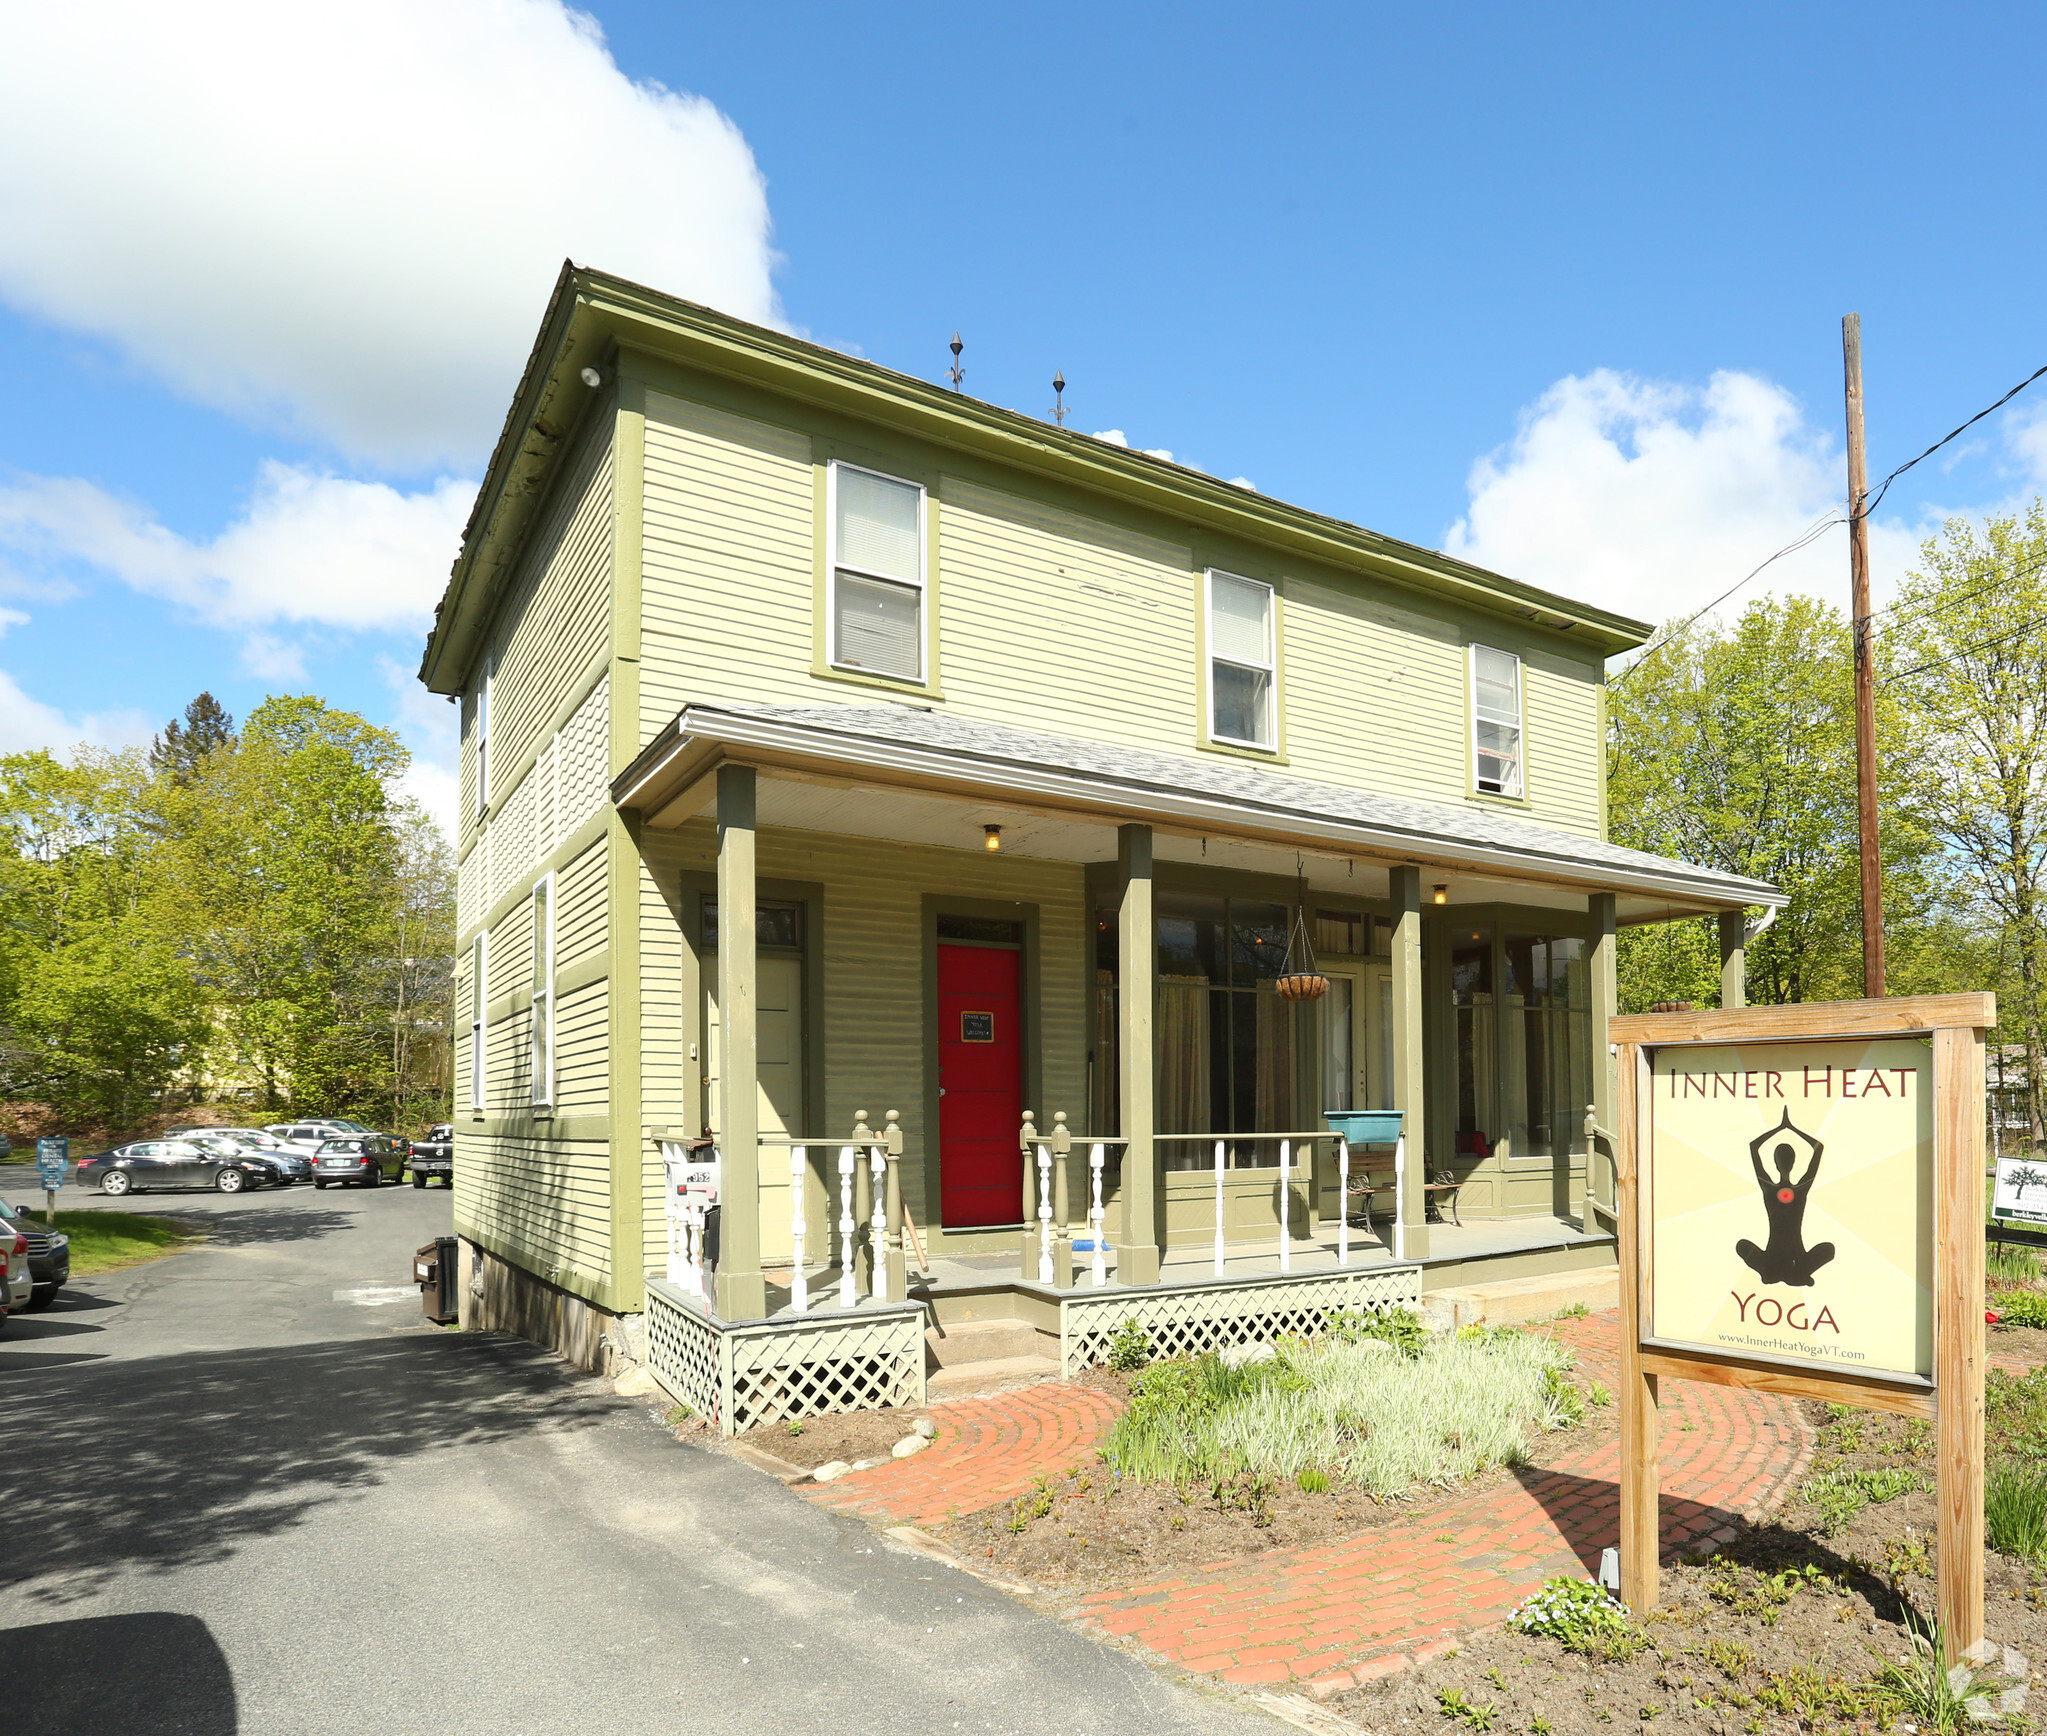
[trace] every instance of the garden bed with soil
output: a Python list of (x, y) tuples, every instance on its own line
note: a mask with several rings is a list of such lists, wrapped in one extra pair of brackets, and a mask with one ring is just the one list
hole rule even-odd
[[(1663, 1568), (1659, 1610), (1640, 1624), (1619, 1613), (1566, 1638), (1520, 1631), (1512, 1623), (1472, 1635), (1447, 1655), (1356, 1690), (1335, 1703), (1340, 1714), (1371, 1730), (1541, 1736), (1598, 1736), (1618, 1725), (1748, 1736), (1811, 1730), (1936, 1730), (1942, 1721), (1914, 1690), (1931, 1680), (1926, 1669), (1891, 1670), (1914, 1655), (1911, 1623), (1923, 1625), (1933, 1609), (1934, 1459), (1930, 1424), (1808, 1403), (1817, 1446), (1806, 1480), (1766, 1523), (1744, 1526), (1736, 1540), (1708, 1559)], [(1990, 1471), (2032, 1486), (1990, 1517), (1993, 1541), (2034, 1552), (1987, 1554), (1987, 1634), (2025, 1659), (2047, 1659), (2047, 1479), (2047, 1370), (2025, 1378), (1994, 1374), (1990, 1383)], [(1977, 1682), (1993, 1700), (2019, 1678), (1999, 1665)], [(1994, 1727), (2023, 1732), (2035, 1726), (2007, 1714)]]
[(930, 1409), (894, 1408), (812, 1417), (799, 1422), (757, 1425), (735, 1437), (736, 1441), (766, 1453), (799, 1470), (809, 1471), (833, 1461), (888, 1460), (894, 1444), (912, 1433), (915, 1422), (934, 1418)]
[[(1383, 1522), (1424, 1520), (1432, 1505), (1512, 1480), (1515, 1466), (1540, 1467), (1596, 1449), (1618, 1431), (1611, 1399), (1601, 1384), (1565, 1370), (1560, 1377), (1573, 1396), (1558, 1413), (1573, 1420), (1557, 1429), (1529, 1427), (1505, 1460), (1488, 1463), (1471, 1474), (1374, 1493), (1340, 1476), (1265, 1473), (1219, 1461), (1185, 1476), (1119, 1474), (1116, 1457), (1133, 1446), (1129, 1424), (1118, 1424), (1100, 1462), (1046, 1477), (1023, 1496), (952, 1520), (936, 1532), (949, 1547), (980, 1564), (1049, 1588), (1075, 1586), (1097, 1592), (1105, 1582), (1133, 1581), (1358, 1535)], [(1089, 1380), (1125, 1398), (1147, 1378), (1098, 1370)]]

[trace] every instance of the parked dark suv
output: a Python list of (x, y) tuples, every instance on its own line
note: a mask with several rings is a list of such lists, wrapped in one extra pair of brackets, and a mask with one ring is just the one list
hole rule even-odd
[(453, 1129), (451, 1124), (436, 1124), (428, 1129), (423, 1138), (411, 1142), (409, 1165), (412, 1182), (416, 1188), (424, 1188), (429, 1177), (439, 1177), (447, 1187), (452, 1188), (453, 1174)]
[(409, 1149), (407, 1141), (386, 1134), (339, 1135), (321, 1142), (312, 1158), (314, 1188), (323, 1190), (330, 1182), (375, 1187), (387, 1178), (396, 1181), (402, 1177)]

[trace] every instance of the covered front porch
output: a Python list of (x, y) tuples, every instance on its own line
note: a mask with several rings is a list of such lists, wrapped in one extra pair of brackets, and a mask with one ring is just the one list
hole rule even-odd
[[(1332, 1310), (1412, 1299), (1448, 1269), (1607, 1260), (1604, 1041), (1619, 924), (1718, 911), (1731, 984), (1739, 982), (1743, 906), (1782, 902), (1772, 889), (1617, 848), (1488, 807), (1449, 808), (1312, 783), (1264, 767), (1151, 754), (891, 706), (784, 707), (735, 703), (691, 705), (613, 786), (640, 850), (649, 1265), (656, 1307), (691, 1311), (698, 1336), (818, 1337), (829, 1314), (842, 1317), (833, 1355), (900, 1360), (899, 1396), (925, 1330), (998, 1304), (1074, 1353), (1064, 1318), (1112, 1306), (1213, 1323), (1182, 1339), (1229, 1343), (1316, 1323)], [(1290, 1002), (1274, 986), (1310, 949), (1326, 992)], [(1371, 1140), (1338, 1137), (1360, 1111), (1380, 1113)], [(694, 1192), (676, 1193), (670, 1167), (695, 1161)], [(788, 1401), (838, 1408), (823, 1389)]]

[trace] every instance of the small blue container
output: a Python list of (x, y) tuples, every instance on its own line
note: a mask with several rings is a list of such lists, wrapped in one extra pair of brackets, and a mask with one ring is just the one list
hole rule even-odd
[(1392, 1145), (1401, 1137), (1404, 1112), (1396, 1110), (1368, 1111), (1325, 1112), (1325, 1120), (1332, 1131), (1342, 1134), (1350, 1145)]

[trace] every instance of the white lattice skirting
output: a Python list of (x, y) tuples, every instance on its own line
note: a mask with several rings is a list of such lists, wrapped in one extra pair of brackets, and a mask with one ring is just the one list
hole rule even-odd
[(1413, 1266), (1255, 1279), (1228, 1279), (1208, 1284), (1138, 1287), (1063, 1297), (1059, 1305), (1063, 1372), (1068, 1379), (1108, 1360), (1110, 1339), (1133, 1318), (1150, 1338), (1152, 1356), (1161, 1359), (1189, 1356), (1289, 1335), (1307, 1337), (1325, 1330), (1331, 1315), (1420, 1306), (1422, 1268)]
[(925, 1307), (920, 1303), (867, 1304), (850, 1311), (833, 1310), (761, 1321), (731, 1323), (713, 1317), (676, 1286), (653, 1279), (647, 1283), (647, 1330), (651, 1370), (667, 1390), (698, 1414), (715, 1420), (728, 1437), (760, 1423), (793, 1420), (816, 1415), (925, 1404)]

